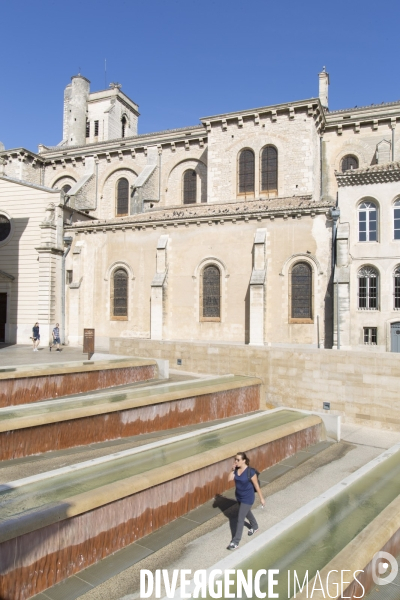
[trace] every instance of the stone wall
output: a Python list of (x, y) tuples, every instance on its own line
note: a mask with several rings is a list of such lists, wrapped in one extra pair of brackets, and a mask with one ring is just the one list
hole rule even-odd
[(246, 117), (242, 121), (226, 119), (226, 125), (221, 126), (221, 123), (213, 123), (208, 136), (208, 177), (209, 181), (208, 192), (208, 202), (229, 201), (238, 196), (238, 156), (245, 147), (253, 150), (255, 157), (255, 189), (253, 197), (259, 197), (263, 195), (260, 189), (261, 163), (261, 151), (267, 145), (273, 145), (278, 150), (278, 196), (288, 196), (306, 194), (314, 194), (319, 188), (319, 142), (313, 115), (309, 115), (305, 109), (288, 114), (290, 112), (279, 113), (274, 117), (268, 114), (259, 116)]
[[(329, 293), (331, 228), (326, 212), (319, 214), (284, 213), (279, 216), (270, 218), (268, 210), (258, 215), (236, 211), (234, 215), (224, 214), (215, 216), (216, 206), (203, 205), (196, 209), (200, 215), (176, 217), (168, 222), (159, 215), (158, 221), (141, 220), (141, 215), (125, 222), (123, 227), (94, 222), (90, 227), (73, 227), (70, 231), (74, 238), (72, 252), (68, 255), (66, 268), (73, 271), (74, 284), (67, 292), (70, 324), (68, 332), (70, 343), (79, 343), (83, 327), (95, 327), (97, 339), (107, 348), (109, 337), (155, 338), (151, 326), (151, 306), (152, 281), (156, 273), (167, 272), (163, 287), (162, 315), (163, 323), (158, 322), (159, 334), (164, 339), (175, 339), (241, 343), (249, 342), (249, 323), (252, 309), (248, 290), (252, 275), (255, 233), (260, 229), (265, 229), (264, 266), (255, 268), (266, 270), (265, 280), (261, 283), (265, 291), (265, 299), (255, 324), (261, 331), (260, 342), (317, 344), (319, 327), (320, 341), (329, 340), (328, 325), (332, 319)], [(312, 270), (312, 319), (306, 322), (291, 322), (290, 317), (290, 269), (298, 261), (308, 262)], [(201, 281), (203, 268), (210, 263), (219, 267), (221, 278), (220, 320), (208, 320), (201, 317)], [(110, 303), (113, 271), (120, 266), (128, 272), (128, 308), (126, 318), (113, 318)], [(156, 259), (159, 240), (162, 235), (169, 235), (165, 268), (157, 271)], [(148, 213), (147, 218), (157, 218), (157, 213)], [(80, 326), (73, 325), (78, 317), (82, 320)], [(192, 214), (196, 208), (189, 207), (188, 214)], [(72, 300), (79, 293), (79, 302)], [(260, 210), (269, 207), (265, 202)]]
[[(342, 415), (344, 421), (375, 427), (400, 431), (400, 404), (399, 400), (400, 378), (400, 354), (387, 354), (314, 349), (289, 346), (256, 348), (240, 345), (152, 341), (115, 338), (110, 342), (110, 353), (166, 359), (170, 361), (170, 368), (197, 373), (226, 374), (230, 373), (260, 377), (264, 385), (262, 393), (266, 407), (284, 406), (323, 412), (323, 402), (330, 402), (330, 414)], [(179, 358), (182, 364), (176, 365)]]

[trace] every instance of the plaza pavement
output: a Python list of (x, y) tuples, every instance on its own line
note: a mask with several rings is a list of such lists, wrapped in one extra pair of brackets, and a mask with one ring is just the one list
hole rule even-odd
[(82, 347), (65, 346), (61, 346), (61, 351), (58, 353), (54, 347), (50, 353), (49, 346), (39, 346), (38, 352), (33, 352), (33, 345), (13, 345), (0, 343), (0, 367), (9, 366), (18, 366), (28, 364), (32, 365), (39, 364), (48, 363), (52, 364), (73, 361), (78, 361), (87, 360), (87, 353), (83, 354)]

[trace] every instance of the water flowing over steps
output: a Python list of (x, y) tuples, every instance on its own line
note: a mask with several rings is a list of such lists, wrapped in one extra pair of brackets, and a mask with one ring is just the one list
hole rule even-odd
[[(28, 456), (48, 450), (60, 455), (76, 451), (79, 462), (68, 460), (67, 466), (3, 484), (0, 490), (0, 597), (5, 600), (30, 598), (120, 549), (156, 531), (228, 489), (227, 472), (239, 444), (264, 469), (320, 441), (325, 436), (320, 418), (294, 411), (260, 412), (260, 380), (238, 376), (228, 376), (182, 382), (150, 382), (144, 386), (87, 393), (81, 397), (67, 397), (0, 409), (0, 450), (10, 466), (11, 457), (40, 462), (40, 456)], [(111, 444), (112, 453), (81, 462), (85, 444), (91, 449), (97, 444)], [(159, 435), (161, 439), (143, 444), (139, 435)], [(117, 443), (128, 443), (121, 452), (115, 452)], [(150, 378), (158, 374), (153, 370)]]

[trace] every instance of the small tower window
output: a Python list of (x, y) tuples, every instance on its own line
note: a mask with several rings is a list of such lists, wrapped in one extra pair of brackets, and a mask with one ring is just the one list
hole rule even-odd
[(197, 189), (197, 173), (193, 170), (186, 170), (183, 176), (183, 204), (189, 204), (196, 203)]
[(86, 122), (86, 138), (89, 138), (90, 136), (90, 122), (88, 119)]
[(359, 165), (358, 160), (355, 156), (351, 155), (347, 155), (342, 159), (341, 168), (342, 172), (346, 172), (345, 171), (354, 169), (358, 169)]
[(94, 122), (94, 136), (97, 137), (98, 137), (99, 133), (99, 121), (97, 120), (95, 121)]
[(121, 120), (121, 124), (122, 128), (121, 133), (121, 137), (124, 138), (126, 133), (126, 127), (127, 121), (125, 116), (123, 116)]

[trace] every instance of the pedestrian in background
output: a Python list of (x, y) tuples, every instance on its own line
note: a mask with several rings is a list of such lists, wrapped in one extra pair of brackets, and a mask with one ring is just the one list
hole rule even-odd
[(61, 351), (60, 348), (60, 338), (59, 325), (57, 322), (56, 325), (53, 329), (52, 334), (52, 342), (49, 348), (51, 352), (52, 348), (52, 347), (57, 346), (56, 351)]
[(33, 351), (38, 351), (38, 347), (40, 342), (39, 322), (36, 322), (32, 329), (32, 337), (31, 337), (33, 344)]

